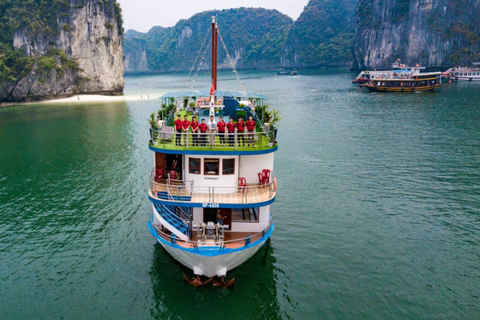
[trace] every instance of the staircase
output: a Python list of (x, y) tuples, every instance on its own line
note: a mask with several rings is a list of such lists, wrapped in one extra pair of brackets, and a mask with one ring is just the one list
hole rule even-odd
[(191, 201), (191, 196), (181, 196), (168, 194), (168, 192), (164, 191), (159, 191), (158, 193), (157, 191), (157, 196), (159, 199), (173, 201)]
[(182, 220), (176, 212), (175, 208), (171, 206), (162, 206), (163, 205), (158, 204), (154, 204), (155, 208), (159, 214), (160, 214), (163, 219), (176, 229), (182, 233), (188, 235), (187, 230), (188, 232), (188, 221), (186, 220)]

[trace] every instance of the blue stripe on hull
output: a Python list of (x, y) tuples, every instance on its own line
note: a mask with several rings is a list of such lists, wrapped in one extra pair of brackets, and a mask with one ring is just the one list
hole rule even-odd
[(218, 247), (207, 247), (189, 248), (185, 248), (180, 246), (175, 243), (170, 242), (157, 235), (157, 234), (150, 220), (147, 224), (150, 231), (157, 241), (165, 245), (167, 245), (173, 248), (184, 251), (201, 256), (213, 257), (242, 251), (256, 246), (260, 244), (263, 245), (273, 232), (275, 225), (272, 224), (270, 230), (261, 238), (251, 243), (240, 248), (225, 248), (221, 249)]
[(237, 204), (227, 203), (197, 203), (185, 201), (183, 202), (177, 202), (181, 200), (172, 201), (153, 198), (149, 195), (150, 201), (155, 204), (159, 204), (167, 206), (192, 207), (209, 208), (233, 208), (237, 209), (244, 208), (259, 207), (269, 205), (275, 201), (275, 197), (267, 201), (256, 203), (241, 203)]
[(215, 155), (258, 155), (272, 153), (278, 150), (278, 145), (274, 147), (266, 149), (260, 150), (255, 150), (233, 151), (227, 151), (193, 150), (184, 150), (170, 149), (160, 148), (149, 145), (149, 149), (156, 152), (167, 154), (177, 154), (200, 155), (210, 155), (208, 156)]

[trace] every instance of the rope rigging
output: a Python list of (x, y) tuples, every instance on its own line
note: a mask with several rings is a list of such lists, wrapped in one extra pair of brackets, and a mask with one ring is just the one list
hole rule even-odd
[[(198, 74), (198, 70), (200, 65), (205, 61), (205, 57), (208, 49), (208, 46), (206, 46), (206, 43), (208, 39), (209, 35), (209, 30), (207, 30), (207, 32), (203, 42), (197, 54), (193, 64), (187, 77), (185, 81), (187, 83), (189, 79), (191, 74), (195, 71), (194, 75), (192, 79), (192, 83), (190, 88), (193, 88), (193, 85)], [(197, 65), (197, 62), (203, 49), (204, 49), (202, 57), (199, 63)]]
[(231, 57), (228, 51), (222, 36), (221, 35), (219, 30), (217, 29), (222, 45), (226, 53), (226, 55), (231, 64), (233, 70), (239, 83), (240, 88), (241, 88), (243, 93), (246, 93), (245, 87), (244, 86), (235, 67), (235, 63)]
[[(209, 35), (210, 31), (208, 29), (203, 42), (197, 54), (193, 64), (185, 81), (188, 82), (192, 73), (194, 73), (193, 78), (192, 76), (191, 84), (190, 88), (193, 88), (195, 82), (198, 75), (200, 66), (204, 64), (206, 58), (207, 52), (210, 46), (206, 45)], [(218, 35), (221, 41), (222, 46), (225, 51), (227, 59), (232, 68), (240, 87), (242, 92), (246, 94), (246, 90), (244, 86), (236, 69), (234, 60), (229, 53), (226, 45), (220, 32), (217, 28)]]

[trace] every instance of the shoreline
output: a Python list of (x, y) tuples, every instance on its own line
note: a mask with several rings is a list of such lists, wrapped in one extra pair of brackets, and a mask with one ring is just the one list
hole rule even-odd
[(61, 98), (49, 100), (28, 102), (14, 102), (0, 103), (0, 108), (7, 107), (26, 105), (53, 104), (89, 103), (104, 102), (116, 102), (153, 100), (161, 98), (159, 94), (149, 95), (151, 94), (137, 94), (116, 96), (100, 95), (92, 95), (87, 94), (83, 95), (75, 95), (65, 98)]

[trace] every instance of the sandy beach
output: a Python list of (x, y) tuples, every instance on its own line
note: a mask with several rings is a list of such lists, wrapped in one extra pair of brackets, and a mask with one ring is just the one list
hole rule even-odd
[(68, 103), (74, 103), (97, 102), (104, 102), (127, 101), (135, 101), (150, 100), (159, 99), (161, 95), (140, 94), (135, 95), (110, 96), (102, 95), (76, 95), (66, 98), (50, 100), (38, 102), (35, 103), (47, 104)]
[(70, 97), (50, 100), (29, 102), (0, 103), (0, 107), (5, 107), (19, 105), (46, 104), (59, 104), (84, 103), (107, 102), (136, 101), (151, 100), (159, 99), (161, 95), (157, 94), (134, 94), (130, 95), (115, 96), (99, 95), (75, 95)]

